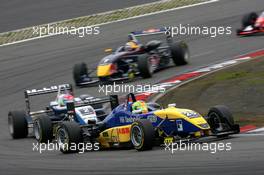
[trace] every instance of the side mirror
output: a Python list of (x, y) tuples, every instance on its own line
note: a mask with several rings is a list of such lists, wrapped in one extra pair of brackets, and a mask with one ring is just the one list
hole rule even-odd
[(176, 107), (176, 103), (171, 103), (173, 104), (168, 104), (168, 107)]
[(106, 49), (105, 50), (104, 49), (105, 53), (109, 53), (113, 51), (111, 48)]
[(50, 106), (58, 106), (59, 105), (58, 102), (54, 101), (52, 101), (51, 103), (50, 101)]

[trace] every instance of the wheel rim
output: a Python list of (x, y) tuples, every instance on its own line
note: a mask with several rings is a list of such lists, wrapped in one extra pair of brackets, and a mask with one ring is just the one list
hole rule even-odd
[(8, 119), (8, 125), (10, 134), (13, 135), (14, 133), (14, 131), (13, 120), (11, 116), (9, 116)]
[(134, 146), (138, 147), (139, 146), (142, 144), (143, 135), (142, 131), (140, 127), (136, 125), (136, 126), (133, 127), (131, 133), (132, 133), (131, 136), (131, 140)]
[(187, 49), (185, 49), (184, 58), (185, 61), (188, 61), (189, 57), (189, 53)]
[(152, 63), (151, 58), (148, 59), (149, 65), (149, 72), (152, 74), (154, 72), (155, 68), (156, 68), (154, 64)]
[(59, 146), (62, 150), (66, 150), (67, 145), (69, 140), (69, 138), (68, 134), (64, 128), (60, 128), (59, 130), (58, 128), (57, 135), (57, 142)]
[(221, 118), (217, 113), (213, 112), (210, 114), (210, 117), (212, 117), (212, 123), (214, 128), (212, 128), (216, 131), (220, 131), (224, 129), (223, 128), (221, 121)]
[(34, 128), (34, 133), (35, 137), (39, 142), (40, 140), (41, 134), (41, 130), (39, 121), (38, 120), (34, 122), (34, 126), (33, 130)]

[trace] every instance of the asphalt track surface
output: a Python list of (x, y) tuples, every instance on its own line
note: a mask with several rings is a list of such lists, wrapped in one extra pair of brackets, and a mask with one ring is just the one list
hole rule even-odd
[[(63, 36), (52, 37), (0, 48), (0, 94), (1, 100), (0, 137), (1, 141), (0, 152), (0, 170), (1, 174), (83, 174), (194, 174), (264, 174), (263, 164), (264, 160), (263, 146), (264, 142), (263, 135), (237, 136), (225, 142), (232, 142), (232, 150), (228, 152), (221, 152), (214, 154), (201, 151), (179, 151), (172, 155), (158, 147), (151, 151), (139, 152), (132, 150), (114, 150), (94, 152), (88, 152), (84, 154), (76, 154), (64, 155), (57, 151), (53, 152), (47, 152), (40, 154), (32, 149), (32, 139), (11, 140), (7, 128), (7, 114), (10, 109), (24, 109), (23, 90), (29, 88), (72, 82), (71, 74), (73, 63), (84, 61), (93, 68), (103, 55), (104, 48), (113, 47), (125, 42), (127, 33), (133, 30), (168, 25), (187, 24), (213, 26), (217, 25), (233, 27), (233, 31), (240, 26), (241, 16), (251, 10), (258, 11), (263, 10), (264, 0), (223, 0), (216, 3), (185, 9), (107, 25), (101, 27), (101, 35), (82, 38)], [(135, 81), (131, 84), (153, 83), (173, 75), (196, 69), (200, 67), (230, 59), (237, 55), (264, 48), (264, 36), (239, 38), (233, 33), (232, 35), (213, 38), (201, 36), (184, 36), (190, 47), (192, 57), (189, 65), (181, 67), (175, 67), (167, 69), (156, 74), (150, 79)], [(99, 96), (97, 87), (77, 89), (75, 94), (88, 93)], [(36, 105), (43, 106), (42, 98)]]
[(107, 11), (117, 9), (123, 8), (146, 3), (157, 1), (158, 0), (55, 0), (44, 0), (46, 1), (38, 0), (11, 0), (13, 1), (5, 0), (1, 0), (0, 13), (0, 22), (1, 26), (0, 28), (0, 32), (4, 32), (17, 29), (56, 21), (88, 15)]

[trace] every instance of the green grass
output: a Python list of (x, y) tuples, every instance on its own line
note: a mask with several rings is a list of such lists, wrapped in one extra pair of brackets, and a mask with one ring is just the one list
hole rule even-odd
[(230, 72), (232, 73), (228, 72), (224, 72), (216, 76), (215, 79), (218, 81), (222, 81), (234, 79), (243, 78), (250, 76), (250, 73), (245, 71), (239, 71), (235, 72)]

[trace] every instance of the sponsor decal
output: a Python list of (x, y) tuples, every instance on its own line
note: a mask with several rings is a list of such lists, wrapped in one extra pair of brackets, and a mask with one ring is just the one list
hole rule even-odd
[(176, 120), (177, 130), (179, 131), (183, 131), (183, 127), (182, 120)]
[(199, 114), (195, 112), (191, 111), (185, 111), (187, 112), (183, 112), (181, 113), (189, 118), (195, 118), (199, 117)]
[(149, 115), (148, 117), (147, 115), (147, 119), (151, 122), (153, 123), (157, 122), (157, 116), (153, 115)]
[(130, 132), (130, 128), (128, 127), (126, 128), (119, 128), (118, 131), (119, 134), (129, 134)]
[(46, 87), (39, 89), (26, 90), (26, 92), (28, 95), (42, 93), (47, 92), (51, 92), (56, 91), (60, 88), (58, 87), (63, 87), (67, 89), (71, 88), (70, 87), (70, 85), (68, 84), (64, 84), (62, 85), (56, 86)]

